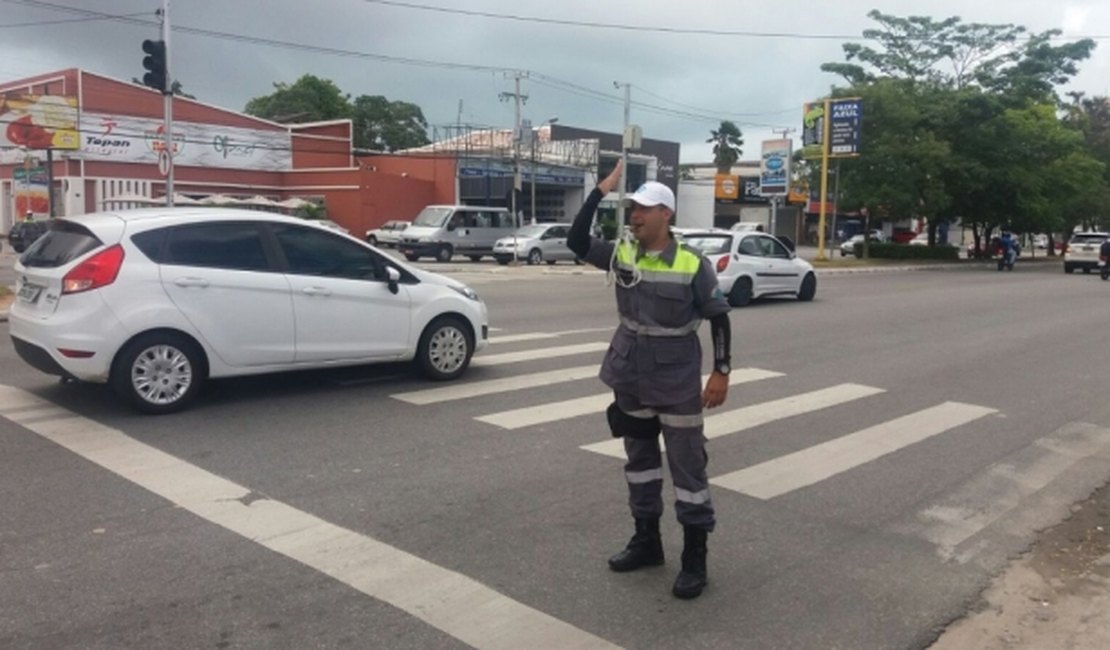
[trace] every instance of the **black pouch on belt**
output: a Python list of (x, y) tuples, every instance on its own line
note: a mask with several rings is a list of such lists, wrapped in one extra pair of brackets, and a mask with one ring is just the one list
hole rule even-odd
[(659, 417), (655, 416), (648, 418), (636, 418), (622, 411), (614, 401), (607, 409), (607, 417), (612, 434), (614, 438), (628, 437), (642, 439), (649, 439), (654, 438), (660, 434), (661, 428)]

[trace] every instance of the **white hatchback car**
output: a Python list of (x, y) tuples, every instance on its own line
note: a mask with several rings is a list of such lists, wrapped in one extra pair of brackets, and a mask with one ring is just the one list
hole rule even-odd
[(812, 265), (797, 256), (775, 237), (765, 233), (707, 230), (699, 232), (688, 232), (680, 236), (685, 243), (701, 251), (713, 265), (716, 271), (720, 288), (726, 295), (730, 304), (736, 307), (747, 305), (752, 299), (774, 295), (793, 295), (803, 302), (814, 299), (817, 286), (816, 276)]
[(433, 380), (454, 379), (465, 371), (473, 354), (488, 343), (487, 306), (466, 285), (385, 256), (359, 240), (305, 220), (266, 213), (229, 209), (162, 208), (100, 213), (51, 220), (50, 230), (24, 253), (15, 266), (17, 297), (10, 311), (10, 333), (16, 351), (30, 365), (45, 372), (88, 382), (108, 382), (141, 412), (165, 413), (184, 409), (206, 378), (256, 374), (287, 370), (412, 360)]

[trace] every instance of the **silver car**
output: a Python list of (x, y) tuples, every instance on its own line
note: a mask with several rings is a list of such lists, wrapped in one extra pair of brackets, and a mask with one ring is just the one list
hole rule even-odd
[(410, 221), (398, 220), (391, 220), (386, 222), (377, 228), (367, 230), (365, 236), (366, 241), (372, 245), (386, 247), (395, 247), (400, 240), (401, 234), (410, 224)]
[(501, 238), (494, 243), (493, 254), (498, 263), (504, 265), (515, 259), (525, 261), (532, 266), (543, 262), (552, 265), (561, 260), (579, 263), (575, 254), (565, 245), (571, 224), (557, 223), (549, 223), (521, 227), (511, 236)]

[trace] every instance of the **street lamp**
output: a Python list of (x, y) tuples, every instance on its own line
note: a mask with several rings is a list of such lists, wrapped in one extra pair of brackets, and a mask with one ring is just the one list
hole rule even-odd
[(537, 173), (536, 152), (536, 141), (538, 138), (538, 132), (541, 127), (551, 125), (557, 122), (559, 118), (557, 116), (548, 119), (537, 128), (531, 139), (532, 148), (531, 157), (531, 224), (536, 226), (536, 177)]

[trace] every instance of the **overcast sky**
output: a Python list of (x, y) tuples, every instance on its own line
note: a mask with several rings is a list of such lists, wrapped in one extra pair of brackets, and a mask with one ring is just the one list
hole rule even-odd
[[(1103, 37), (1070, 88), (1101, 95), (1110, 94), (1110, 0), (1020, 0), (968, 2), (959, 0), (805, 0), (769, 2), (738, 0), (629, 1), (563, 0), (559, 3), (500, 0), (401, 0), (395, 4), (366, 0), (171, 0), (172, 25), (329, 48), (373, 57), (313, 52), (175, 31), (172, 40), (174, 77), (202, 101), (240, 111), (251, 97), (271, 93), (273, 82), (292, 82), (307, 72), (333, 80), (345, 93), (378, 95), (419, 104), (431, 125), (447, 125), (461, 122), (510, 128), (513, 122), (513, 105), (498, 98), (514, 86), (502, 71), (461, 69), (388, 61), (380, 57), (531, 71), (540, 75), (522, 81), (523, 117), (538, 123), (557, 116), (560, 124), (619, 132), (623, 121), (621, 94), (613, 82), (631, 83), (632, 123), (642, 125), (644, 136), (681, 142), (683, 163), (709, 161), (712, 153), (704, 141), (722, 118), (739, 123), (745, 135), (744, 159), (758, 155), (760, 141), (773, 137), (772, 128), (799, 127), (802, 103), (823, 95), (839, 78), (820, 71), (822, 62), (843, 61), (842, 42), (876, 24), (865, 15), (873, 8), (895, 15), (959, 16), (966, 22), (1015, 23), (1037, 32), (1058, 27), (1068, 37)], [(70, 7), (153, 20), (162, 0), (0, 0), (0, 80), (7, 81), (73, 66), (127, 80), (142, 73), (140, 42), (157, 34), (157, 27), (111, 20), (81, 21), (81, 16), (50, 7)], [(786, 37), (695, 35), (514, 20), (428, 11), (417, 5), (553, 20), (676, 29), (791, 34)]]

